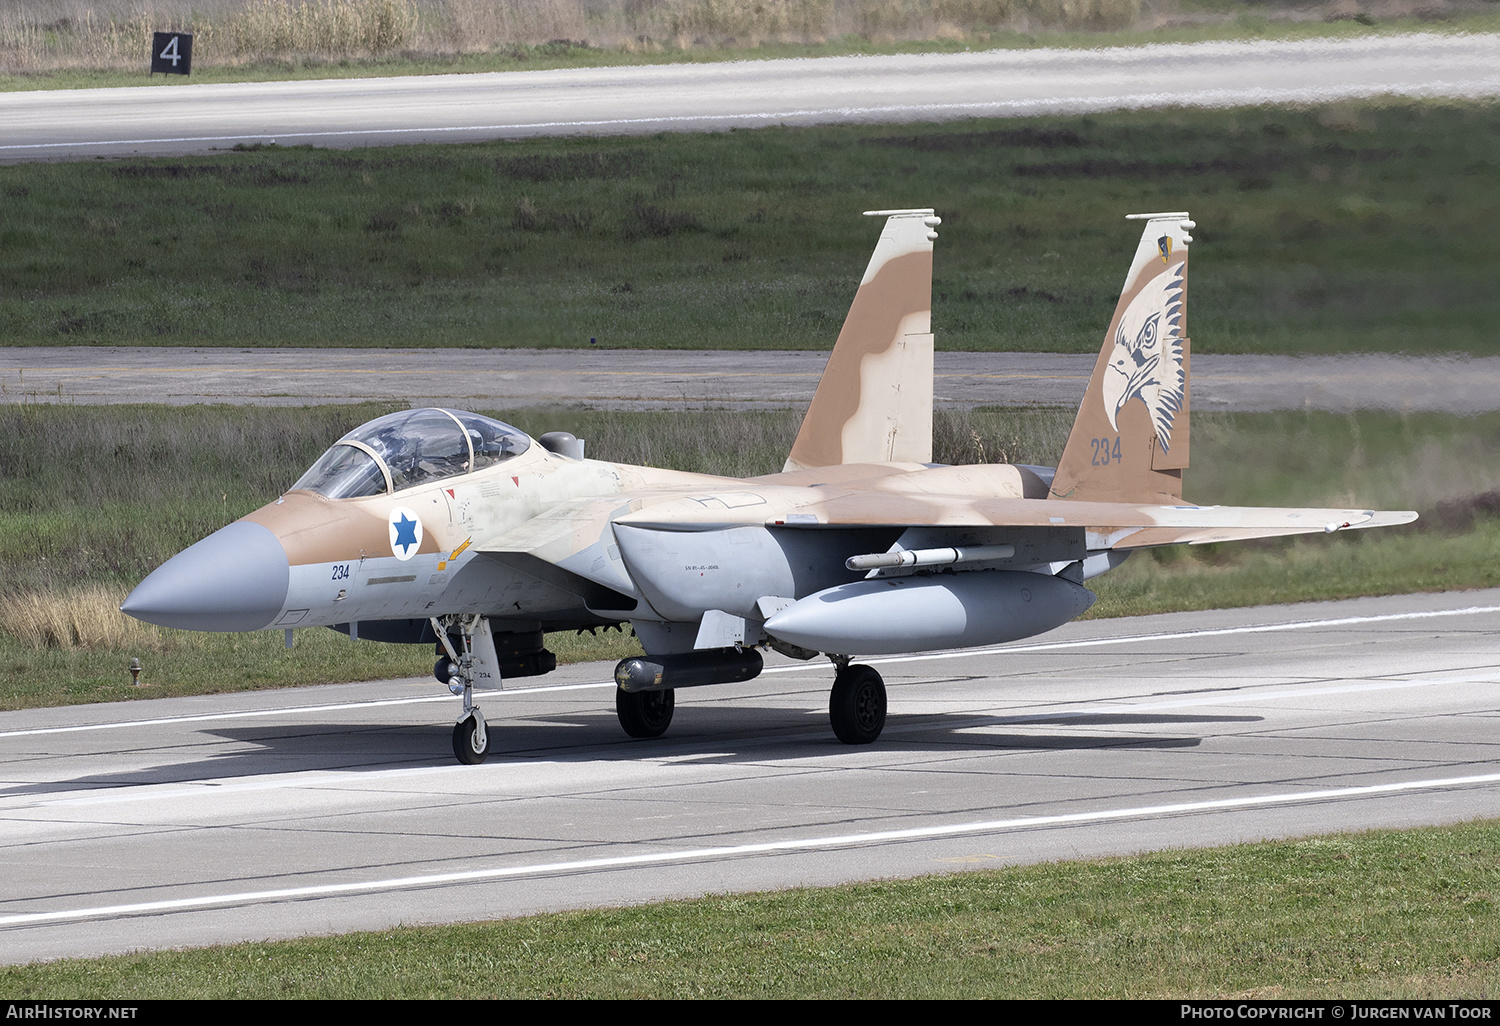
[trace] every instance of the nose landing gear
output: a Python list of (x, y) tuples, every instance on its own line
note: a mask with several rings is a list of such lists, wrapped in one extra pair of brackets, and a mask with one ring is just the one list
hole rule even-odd
[[(432, 628), (446, 654), (438, 660), (434, 672), (437, 679), (448, 686), (451, 693), (463, 698), (463, 711), (453, 730), (452, 745), (455, 756), (460, 763), (474, 765), (482, 763), (489, 753), (489, 738), (482, 713), (473, 700), (475, 669), (474, 637), (483, 618), (477, 615), (463, 616), (449, 616), (431, 618)], [(462, 652), (455, 647), (448, 632), (453, 625), (459, 628)], [(483, 624), (486, 634), (488, 625)]]

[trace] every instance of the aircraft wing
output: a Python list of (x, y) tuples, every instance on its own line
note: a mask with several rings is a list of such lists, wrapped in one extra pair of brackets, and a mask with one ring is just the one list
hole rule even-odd
[(662, 502), (616, 518), (623, 525), (666, 530), (698, 530), (751, 525), (798, 528), (875, 526), (947, 528), (996, 527), (1082, 527), (1090, 536), (1090, 548), (1131, 548), (1181, 543), (1198, 544), (1403, 524), (1416, 519), (1416, 512), (1320, 508), (1281, 508), (1142, 504), (918, 494), (898, 494), (851, 491), (789, 506), (766, 494), (762, 503), (730, 505), (708, 495)]

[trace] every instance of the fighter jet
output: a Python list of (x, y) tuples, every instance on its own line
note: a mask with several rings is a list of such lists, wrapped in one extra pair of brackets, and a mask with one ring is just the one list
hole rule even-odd
[(156, 625), (203, 631), (285, 630), (325, 625), (362, 639), (435, 646), (435, 677), (463, 701), (452, 748), (462, 763), (483, 762), (491, 741), (474, 693), (556, 668), (546, 633), (630, 624), (647, 654), (621, 661), (615, 672), (617, 718), (633, 738), (658, 737), (670, 726), (677, 688), (750, 680), (761, 672), (763, 648), (802, 660), (826, 655), (834, 666), (829, 712), (833, 733), (846, 744), (872, 744), (882, 733), (888, 707), (883, 680), (860, 656), (996, 645), (1046, 632), (1080, 616), (1096, 599), (1084, 582), (1117, 566), (1137, 549), (1374, 527), (1411, 522), (1415, 512), (1199, 506), (1183, 499), (1183, 471), (1189, 466), (1190, 352), (1185, 313), (1192, 223), (1185, 212), (1129, 215), (1146, 223), (1059, 466), (932, 464), (933, 340), (930, 319), (932, 258), (940, 218), (922, 209), (868, 212), (886, 218), (882, 233), (782, 472), (741, 480), (586, 459), (583, 442), (563, 431), (533, 439), (498, 420), (458, 410), (418, 409), (382, 416), (341, 437), (283, 496), (178, 554), (148, 576), (122, 605), (123, 612)]

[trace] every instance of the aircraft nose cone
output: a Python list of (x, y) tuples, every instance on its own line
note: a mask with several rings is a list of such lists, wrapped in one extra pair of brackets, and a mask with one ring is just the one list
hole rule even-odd
[(204, 631), (250, 631), (267, 627), (284, 605), (289, 587), (290, 571), (287, 555), (276, 535), (260, 524), (242, 521), (229, 525), (173, 557), (152, 573), (129, 595), (120, 610), (142, 621), (173, 628)]

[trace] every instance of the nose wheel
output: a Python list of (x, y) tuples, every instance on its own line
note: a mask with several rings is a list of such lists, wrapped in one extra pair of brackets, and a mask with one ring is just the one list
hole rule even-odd
[(477, 707), (472, 709), (471, 713), (456, 724), (453, 733), (453, 750), (458, 762), (473, 766), (482, 763), (488, 755), (489, 747), (489, 740), (482, 714)]
[(846, 744), (861, 745), (873, 743), (882, 733), (886, 718), (887, 702), (885, 686), (879, 673), (869, 666), (855, 664), (842, 667), (838, 670), (830, 696), (829, 714), (832, 727), (839, 740)]

